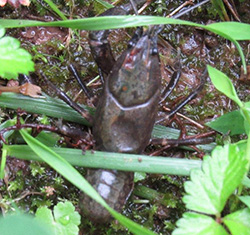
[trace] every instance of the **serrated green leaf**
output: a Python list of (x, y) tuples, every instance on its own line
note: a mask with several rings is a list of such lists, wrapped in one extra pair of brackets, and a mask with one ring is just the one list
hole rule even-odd
[(243, 104), (238, 97), (238, 96), (232, 83), (228, 77), (223, 73), (216, 69), (208, 65), (207, 67), (208, 69), (209, 75), (213, 84), (216, 88), (218, 90), (224, 94), (235, 102), (241, 107), (243, 106)]
[(189, 209), (208, 214), (219, 215), (223, 209), (228, 198), (240, 183), (242, 180), (247, 170), (247, 161), (244, 152), (239, 150), (238, 146), (232, 144), (230, 145), (225, 145), (224, 147), (218, 146), (212, 153), (212, 157), (206, 157), (203, 162), (202, 170), (196, 169), (191, 172), (191, 181), (186, 182), (184, 185), (187, 195), (184, 196), (183, 200), (186, 204), (186, 207)]
[(68, 201), (64, 202), (61, 202), (57, 204), (54, 208), (54, 218), (51, 211), (51, 210), (45, 207), (39, 208), (36, 213), (36, 219), (42, 221), (48, 226), (53, 228), (55, 234), (58, 235), (77, 235), (79, 231), (78, 225), (80, 224), (80, 216), (78, 212), (76, 212), (74, 207), (72, 203)]
[(246, 206), (247, 204), (247, 206), (250, 210), (250, 196), (240, 196), (239, 198)]
[(35, 218), (36, 220), (41, 221), (45, 224), (46, 224), (46, 226), (53, 228), (54, 232), (55, 232), (54, 228), (53, 227), (55, 226), (54, 221), (54, 220), (51, 210), (46, 207), (42, 207), (38, 208), (35, 214), (36, 217)]
[(58, 203), (54, 208), (54, 215), (56, 222), (60, 223), (64, 228), (65, 231), (67, 235), (77, 235), (79, 231), (78, 226), (80, 224), (80, 220), (81, 218), (79, 213), (75, 211), (75, 208), (71, 202), (67, 201), (63, 203), (63, 202)]
[(230, 214), (223, 218), (223, 221), (229, 229), (232, 235), (250, 235), (250, 210), (249, 208), (245, 208), (245, 209), (239, 211), (233, 212), (235, 213)]
[(184, 213), (182, 218), (178, 220), (176, 224), (179, 228), (175, 229), (172, 235), (229, 235), (223, 227), (219, 224), (212, 218), (208, 216), (195, 213), (187, 212), (188, 213)]
[(20, 47), (20, 42), (16, 39), (12, 37), (4, 37), (0, 39), (0, 65), (1, 63), (0, 72), (0, 76), (7, 79), (17, 79), (19, 73), (26, 74), (27, 74), (31, 71), (34, 71), (34, 63), (32, 60), (32, 56), (25, 50), (21, 48)]

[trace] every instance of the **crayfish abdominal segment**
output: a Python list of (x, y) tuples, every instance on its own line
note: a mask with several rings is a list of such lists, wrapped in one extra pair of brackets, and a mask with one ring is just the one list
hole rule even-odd
[[(151, 53), (156, 51), (155, 47), (157, 38), (155, 35), (152, 35), (152, 31), (148, 30), (142, 34), (132, 46), (131, 45), (122, 54), (115, 63), (105, 81), (104, 89), (99, 101), (96, 111), (93, 130), (93, 134), (96, 142), (97, 149), (104, 151), (114, 152), (137, 153), (141, 153), (145, 148), (148, 145), (157, 113), (157, 108), (159, 100), (161, 80), (159, 58), (158, 53)], [(131, 193), (133, 185), (133, 173), (123, 172), (119, 172), (112, 170), (101, 170), (88, 170), (86, 178), (95, 188), (108, 203), (112, 207), (116, 210), (120, 211)], [(98, 223), (107, 222), (111, 219), (109, 212), (87, 196), (84, 195), (81, 203), (84, 213), (88, 215), (91, 220)]]

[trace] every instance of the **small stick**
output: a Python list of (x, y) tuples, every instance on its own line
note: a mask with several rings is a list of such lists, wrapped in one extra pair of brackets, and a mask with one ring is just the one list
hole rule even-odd
[[(176, 115), (185, 119), (196, 126), (201, 129), (204, 129), (204, 126), (201, 124), (197, 122), (182, 114), (178, 112), (177, 111)], [(171, 111), (171, 109), (166, 107), (166, 106), (161, 107), (166, 111), (169, 111), (167, 112)]]
[(236, 10), (236, 8), (233, 1), (231, 3), (227, 0), (223, 0), (224, 2), (225, 3), (232, 14), (237, 21), (241, 22), (241, 21), (238, 14)]
[(152, 0), (147, 0), (147, 1), (138, 11), (139, 16), (152, 2)]
[(171, 17), (181, 10), (183, 8), (188, 5), (193, 5), (194, 4), (194, 0), (190, 0), (185, 2), (177, 8), (171, 13), (166, 17)]
[(211, 1), (209, 0), (204, 0), (204, 1), (197, 4), (193, 6), (188, 9), (183, 11), (178, 14), (177, 14), (171, 18), (178, 18), (195, 9), (196, 8), (200, 7), (200, 6), (209, 2)]
[(209, 137), (205, 138), (198, 138), (200, 139), (194, 138), (176, 139), (164, 139), (166, 138), (151, 139), (150, 144), (156, 145), (154, 144), (159, 144), (164, 146), (165, 145), (171, 145), (171, 147), (177, 147), (181, 145), (193, 145), (206, 144), (210, 143), (214, 141), (214, 138), (212, 137)]

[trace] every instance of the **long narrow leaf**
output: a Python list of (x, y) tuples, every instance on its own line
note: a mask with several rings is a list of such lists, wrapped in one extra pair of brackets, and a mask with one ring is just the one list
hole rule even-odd
[(104, 16), (100, 17), (94, 17), (82, 19), (59, 21), (47, 22), (27, 20), (0, 19), (0, 25), (6, 28), (28, 27), (35, 26), (52, 26), (65, 27), (74, 29), (89, 30), (98, 30), (111, 29), (131, 27), (143, 26), (147, 25), (170, 24), (176, 24), (187, 25), (197, 27), (201, 27), (224, 37), (229, 37), (234, 40), (250, 40), (250, 24), (241, 23), (237, 22), (229, 22), (215, 23), (207, 25), (204, 25), (188, 21), (176, 19), (162, 17), (156, 16)]
[[(130, 154), (118, 153), (114, 153), (95, 151), (94, 153), (91, 151), (86, 151), (84, 155), (80, 149), (60, 148), (51, 148), (54, 152), (58, 154), (72, 165), (86, 167), (96, 168), (113, 169), (127, 171), (137, 171), (142, 172), (164, 174), (181, 175), (188, 176), (191, 170), (195, 168), (200, 168), (202, 161), (198, 160), (186, 159), (175, 158), (161, 157), (153, 157), (142, 155)], [(29, 146), (25, 145), (10, 145), (4, 147), (8, 150), (8, 155), (16, 157), (21, 159), (28, 160), (35, 160), (42, 161), (38, 154), (34, 153)]]
[(44, 0), (51, 8), (62, 20), (67, 20), (66, 16), (63, 14), (53, 2), (49, 0)]
[(105, 2), (104, 0), (94, 0), (103, 6), (108, 9), (113, 7), (113, 5), (108, 3), (109, 2)]
[[(62, 118), (65, 120), (89, 126), (89, 124), (82, 116), (61, 100), (53, 98), (43, 94), (44, 98), (33, 98), (19, 94), (11, 93), (6, 92), (1, 94), (0, 99), (0, 107), (5, 108), (17, 109), (20, 108), (28, 112), (32, 113), (43, 114), (52, 117), (58, 118)], [(81, 106), (90, 111), (92, 115), (94, 113), (94, 109), (85, 106)]]
[(27, 20), (0, 20), (0, 25), (6, 28), (26, 27), (35, 26), (54, 26), (65, 27), (74, 29), (89, 30), (94, 30), (113, 29), (125, 27), (132, 27), (149, 25), (170, 24), (177, 24), (186, 25), (203, 28), (219, 35), (233, 42), (237, 48), (241, 57), (243, 66), (246, 73), (246, 65), (244, 55), (242, 50), (237, 40), (250, 40), (250, 25), (242, 23), (236, 22), (230, 22), (216, 23), (208, 25), (204, 25), (182, 20), (175, 19), (155, 16), (105, 16), (103, 17), (97, 17), (82, 19), (51, 22), (46, 22)]

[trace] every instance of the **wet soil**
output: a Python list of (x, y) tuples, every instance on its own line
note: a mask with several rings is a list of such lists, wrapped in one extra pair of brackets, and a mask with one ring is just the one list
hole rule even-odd
[[(163, 89), (168, 84), (175, 68), (176, 61), (180, 59), (182, 66), (182, 76), (176, 88), (166, 102), (166, 107), (170, 109), (184, 98), (200, 83), (200, 79), (208, 63), (226, 74), (232, 79), (241, 100), (248, 101), (250, 96), (249, 82), (245, 82), (241, 70), (241, 63), (239, 55), (235, 47), (228, 41), (218, 36), (197, 28), (170, 25), (165, 27), (160, 36), (159, 45)], [(71, 31), (60, 28), (33, 27), (19, 30), (8, 30), (8, 34), (16, 37), (22, 42), (22, 46), (31, 52), (36, 64), (36, 71), (32, 76), (36, 83), (40, 85), (46, 93), (53, 95), (53, 91), (50, 91), (39, 75), (41, 71), (55, 84), (63, 90), (76, 101), (90, 106), (94, 106), (93, 102), (86, 97), (69, 71), (67, 67), (69, 63), (74, 63), (84, 82), (88, 83), (99, 74), (92, 57), (88, 43), (88, 33), (84, 31)], [(9, 158), (7, 166), (8, 174), (4, 181), (0, 181), (0, 196), (6, 198), (16, 198), (22, 191), (39, 192), (34, 194), (30, 193), (21, 200), (19, 206), (28, 210), (34, 210), (41, 205), (54, 205), (58, 197), (70, 199), (77, 206), (78, 190), (72, 187), (53, 171), (44, 165), (38, 165), (45, 170), (40, 174), (35, 175), (35, 180), (32, 174), (33, 165), (29, 170), (30, 163)], [(185, 209), (181, 201), (184, 178), (158, 175), (150, 175), (138, 183), (162, 193), (171, 192), (171, 205), (167, 208), (159, 204), (150, 203), (144, 204), (133, 203), (134, 200), (140, 200), (139, 196), (133, 195), (123, 213), (137, 222), (146, 226), (158, 233), (170, 234), (174, 223), (181, 215)], [(205, 87), (199, 95), (181, 110), (181, 113), (199, 123), (203, 124), (237, 108), (229, 99), (217, 92), (207, 76)], [(40, 0), (29, 8), (22, 7), (15, 9), (8, 6), (0, 10), (0, 17), (9, 18), (41, 19), (45, 21), (56, 20), (57, 18), (48, 8), (40, 5)], [(69, 16), (88, 17), (102, 11), (101, 6), (90, 1), (75, 1), (75, 6), (68, 7), (63, 4), (64, 1), (56, 1), (61, 10)], [(219, 17), (214, 14), (214, 9), (209, 4), (197, 9), (180, 18), (199, 23), (207, 24), (220, 21)], [(87, 220), (83, 220), (81, 234), (129, 234), (126, 230), (114, 221), (109, 228), (90, 225)], [(127, 46), (126, 42), (131, 38), (133, 29), (124, 30), (120, 29), (112, 32), (109, 38), (116, 58)], [(156, 15), (167, 15), (184, 2), (182, 1), (167, 1), (163, 3), (153, 3), (143, 14)], [(236, 6), (242, 22), (250, 23), (250, 4), (248, 0), (239, 4), (237, 0)], [(21, 187), (16, 189), (11, 197), (8, 190), (9, 180), (21, 180), (20, 174), (25, 177)], [(188, 153), (176, 149), (172, 150), (167, 149), (160, 152), (161, 156), (167, 156), (184, 157)], [(184, 119), (180, 119), (189, 132), (198, 133), (209, 131), (208, 127), (200, 130)], [(102, 88), (102, 83), (98, 79), (89, 86), (97, 100)], [(45, 195), (41, 193), (39, 187), (50, 186), (55, 189), (56, 193)], [(249, 63), (249, 42), (241, 42), (241, 45)], [(155, 146), (150, 146), (144, 151), (149, 154), (157, 150)], [(162, 108), (158, 111), (165, 115), (166, 111)], [(176, 57), (178, 49), (181, 53), (179, 57)], [(178, 127), (175, 121), (171, 126)], [(91, 129), (84, 129), (91, 133)]]

